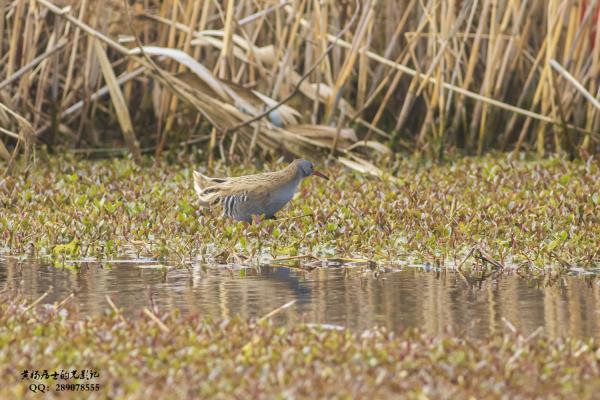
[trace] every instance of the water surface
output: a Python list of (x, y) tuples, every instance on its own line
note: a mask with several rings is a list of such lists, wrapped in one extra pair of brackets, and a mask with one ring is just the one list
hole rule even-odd
[(508, 330), (510, 324), (527, 335), (541, 327), (549, 336), (600, 337), (600, 280), (595, 278), (565, 277), (552, 281), (530, 280), (505, 275), (480, 281), (473, 279), (466, 280), (453, 272), (433, 272), (412, 268), (376, 275), (368, 269), (322, 268), (308, 271), (263, 265), (260, 269), (239, 269), (195, 266), (190, 269), (172, 269), (167, 272), (145, 261), (117, 263), (111, 265), (88, 263), (75, 270), (44, 265), (19, 263), (0, 259), (0, 288), (18, 290), (30, 301), (38, 298), (52, 286), (52, 291), (42, 302), (51, 304), (64, 300), (71, 292), (75, 294), (74, 301), (83, 313), (98, 314), (108, 309), (106, 294), (128, 315), (135, 315), (153, 302), (159, 309), (166, 310), (177, 307), (184, 312), (194, 312), (213, 317), (260, 317), (294, 299), (296, 304), (274, 316), (276, 323), (287, 324), (298, 322), (339, 325), (358, 331), (382, 325), (394, 331), (406, 327), (419, 327), (432, 335), (450, 328), (458, 334), (480, 337)]

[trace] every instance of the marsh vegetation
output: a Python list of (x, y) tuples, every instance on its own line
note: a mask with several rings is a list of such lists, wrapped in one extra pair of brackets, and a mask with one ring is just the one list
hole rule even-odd
[[(197, 262), (244, 263), (249, 265), (276, 260), (305, 257), (325, 260), (331, 258), (380, 263), (428, 262), (441, 267), (476, 267), (539, 274), (579, 268), (598, 267), (600, 227), (600, 169), (596, 162), (568, 162), (558, 159), (536, 162), (491, 159), (461, 159), (452, 164), (422, 167), (406, 162), (388, 166), (395, 174), (376, 178), (335, 167), (328, 169), (333, 181), (308, 180), (301, 186), (299, 196), (276, 219), (249, 226), (223, 217), (219, 208), (204, 210), (197, 206), (191, 175), (194, 164), (183, 162), (158, 168), (143, 168), (128, 160), (106, 161), (80, 161), (50, 157), (40, 161), (27, 174), (3, 178), (0, 194), (3, 210), (0, 220), (0, 235), (8, 253), (50, 259), (60, 265), (66, 260), (92, 258), (103, 260), (126, 256), (146, 256), (181, 266)], [(256, 170), (219, 165), (215, 170), (219, 176), (237, 175)], [(272, 170), (280, 168), (277, 164), (265, 164), (263, 169)]]
[[(232, 397), (268, 398), (283, 394), (293, 397), (371, 398), (396, 396), (400, 393), (410, 398), (429, 397), (492, 397), (513, 396), (577, 398), (593, 398), (600, 388), (598, 379), (600, 350), (594, 340), (552, 339), (537, 334), (525, 336), (518, 332), (477, 339), (462, 338), (449, 332), (432, 336), (417, 330), (391, 331), (379, 328), (358, 333), (298, 323), (290, 328), (279, 327), (268, 320), (249, 322), (236, 318), (214, 320), (148, 308), (134, 318), (124, 318), (117, 309), (105, 315), (88, 316), (77, 313), (67, 303), (47, 307), (31, 307), (14, 296), (0, 301), (0, 360), (6, 379), (0, 390), (0, 396), (8, 398), (24, 397), (27, 387), (21, 380), (21, 371), (43, 366), (85, 366), (99, 371), (100, 392), (85, 394), (91, 398), (101, 398)], [(81, 392), (63, 392), (64, 397), (81, 398)]]

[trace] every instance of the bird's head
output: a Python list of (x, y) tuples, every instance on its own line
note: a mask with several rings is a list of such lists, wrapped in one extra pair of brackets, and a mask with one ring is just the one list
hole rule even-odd
[(297, 160), (299, 173), (300, 173), (302, 178), (305, 178), (312, 175), (318, 176), (327, 180), (329, 179), (327, 176), (316, 170), (315, 170), (313, 165), (311, 161), (305, 160)]

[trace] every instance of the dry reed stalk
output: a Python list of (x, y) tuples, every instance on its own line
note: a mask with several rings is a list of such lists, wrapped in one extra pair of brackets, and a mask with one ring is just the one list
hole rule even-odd
[[(403, 128), (405, 124), (417, 98), (416, 92), (419, 81), (418, 75), (420, 74), (420, 65), (417, 61), (417, 57), (415, 53), (415, 49), (413, 45), (419, 37), (419, 33), (427, 26), (427, 22), (425, 18), (423, 18), (418, 29), (413, 37), (413, 43), (409, 42), (407, 48), (407, 54), (405, 60), (402, 64), (403, 65), (407, 62), (409, 57), (413, 60), (417, 69), (416, 74), (412, 76), (411, 82), (406, 92), (403, 104), (398, 116), (394, 130), (398, 132)], [(406, 72), (404, 70), (398, 69), (397, 74)]]
[[(522, 107), (529, 92), (529, 88), (534, 82), (534, 80), (537, 76), (538, 70), (543, 58), (547, 44), (546, 40), (544, 40), (536, 57), (530, 69), (524, 84), (523, 89), (516, 103), (517, 107)], [(517, 115), (513, 114), (510, 119), (504, 134), (505, 138), (501, 148), (506, 149), (509, 138), (514, 129), (517, 122)], [(515, 146), (515, 151), (519, 152), (522, 142), (521, 135)], [(522, 127), (528, 126), (532, 122), (528, 117)]]
[[(399, 21), (395, 26), (394, 31), (390, 37), (386, 38), (387, 46), (382, 57), (390, 59), (393, 57), (393, 53), (399, 45), (398, 43), (401, 37), (402, 33), (406, 30), (406, 26), (410, 16), (411, 16), (416, 0), (412, 0), (404, 7)], [(380, 85), (381, 77), (385, 68), (382, 64), (377, 64), (373, 73), (373, 77), (369, 91), (369, 97), (373, 97), (376, 87)], [(389, 7), (396, 8), (392, 2), (384, 2)]]
[(566, 70), (555, 60), (551, 59), (548, 64), (555, 69), (580, 93), (595, 107), (600, 110), (600, 101), (587, 91), (583, 85), (579, 82)]
[(67, 41), (65, 38), (61, 38), (54, 46), (42, 54), (34, 58), (32, 61), (25, 65), (17, 71), (16, 71), (8, 78), (0, 82), (0, 91), (23, 76), (25, 73), (34, 68), (41, 62), (47, 58), (53, 55), (57, 52), (63, 49), (67, 43)]
[[(5, 22), (5, 18), (3, 17), (1, 18), (0, 19), (0, 54), (1, 54), (4, 47), (4, 38)], [(3, 16), (4, 15), (4, 11), (6, 7), (8, 0), (0, 0), (0, 14), (1, 12)], [(1, 56), (0, 59), (1, 61)]]
[(117, 79), (104, 50), (98, 41), (94, 42), (96, 55), (99, 60), (102, 71), (113, 103), (115, 108), (116, 114), (128, 147), (136, 163), (141, 164), (141, 155), (138, 142), (137, 141), (127, 106), (126, 104)]
[[(468, 40), (476, 38), (476, 34), (467, 35), (458, 33), (454, 36), (459, 39), (462, 38), (454, 47), (455, 59), (453, 68), (451, 70), (449, 83), (455, 85), (455, 81), (464, 81), (464, 73), (460, 68), (466, 55), (467, 44)], [(445, 119), (449, 122), (451, 131), (457, 132), (465, 111), (464, 97), (462, 96), (453, 97), (455, 92), (449, 90), (447, 101), (446, 115)], [(472, 29), (479, 0), (473, 0), (470, 5), (469, 15), (465, 29), (468, 33)], [(454, 117), (450, 117), (451, 109), (450, 105), (454, 102), (457, 103), (455, 110)], [(463, 137), (457, 138), (456, 141), (463, 139)], [(489, 35), (485, 35), (485, 38), (489, 39)], [(468, 4), (464, 7), (468, 9)]]
[[(178, 100), (178, 96), (171, 96), (170, 103), (168, 110), (168, 115), (165, 126), (165, 134), (172, 130), (177, 109)], [(192, 33), (196, 24), (199, 13), (199, 2), (190, 2), (188, 4), (188, 8), (186, 15), (191, 11), (191, 15), (189, 25), (190, 32)], [(185, 52), (189, 52), (192, 37), (191, 33), (184, 35), (180, 35), (180, 43), (177, 47), (183, 47)], [(165, 143), (166, 135), (162, 135), (162, 139), (157, 148), (156, 153), (159, 157)], [(172, 27), (173, 37), (175, 36), (176, 28), (175, 24), (176, 22), (176, 15), (174, 12)], [(176, 72), (181, 72), (185, 69), (183, 65), (179, 64), (175, 69)]]
[(346, 82), (350, 76), (357, 58), (360, 44), (364, 39), (370, 22), (374, 16), (374, 8), (376, 4), (376, 1), (372, 2), (369, 0), (363, 7), (361, 17), (357, 29), (357, 33), (354, 35), (352, 43), (348, 48), (349, 52), (346, 56), (343, 66), (342, 66), (334, 85), (333, 91), (326, 106), (325, 115), (325, 120), (329, 121), (332, 116), (334, 104), (337, 98), (339, 98), (342, 87)]
[[(169, 91), (163, 91), (160, 103), (161, 108), (160, 113), (161, 120), (166, 117), (164, 127), (159, 133), (158, 131), (158, 144), (156, 148), (155, 155), (156, 157), (160, 157), (166, 141), (167, 136), (172, 129), (174, 120), (174, 114), (177, 103), (176, 96), (172, 96)], [(171, 16), (168, 32), (167, 47), (170, 48), (174, 48), (177, 34), (176, 27), (179, 9), (179, 0), (172, 0), (173, 7), (169, 7), (170, 0), (165, 2), (162, 11), (167, 14), (170, 12)], [(169, 62), (168, 70), (174, 74), (177, 70), (178, 66)]]
[[(9, 152), (8, 151), (1, 138), (0, 139), (0, 157), (4, 159), (5, 161), (9, 161), (11, 157)], [(9, 133), (14, 135), (15, 134), (2, 128), (0, 128), (0, 130), (4, 133)]]
[(17, 52), (19, 48), (19, 41), (21, 38), (20, 34), (21, 30), (21, 23), (24, 12), (25, 4), (26, 0), (17, 0), (15, 12), (14, 13), (13, 24), (9, 47), (6, 75), (9, 79), (12, 75), (15, 67), (16, 59)]
[[(236, 67), (233, 65), (232, 48), (232, 38), (235, 26), (234, 25), (234, 0), (226, 0), (227, 7), (225, 13), (224, 31), (223, 46), (222, 51), (217, 62), (218, 74), (219, 78), (226, 79), (233, 75), (231, 72)], [(229, 67), (230, 71), (226, 71)]]
[[(500, 29), (498, 21), (499, 6), (497, 2), (493, 2), (490, 15), (490, 38), (487, 43), (487, 56), (486, 63), (487, 67), (484, 76), (480, 93), (484, 96), (489, 97), (493, 97), (497, 95), (493, 90), (494, 86), (494, 79), (499, 79), (498, 68), (502, 63), (497, 61), (501, 55), (503, 48), (504, 41), (498, 39), (498, 30)], [(484, 145), (486, 138), (488, 115), (488, 104), (484, 103), (477, 103), (472, 121), (480, 118), (478, 129), (477, 142), (477, 154), (481, 155), (484, 149)], [(507, 7), (504, 15), (502, 19), (506, 19), (510, 14), (511, 10)], [(476, 133), (477, 127), (474, 123), (471, 128), (474, 137)]]
[[(403, 72), (399, 70), (394, 73), (394, 75), (391, 83), (382, 100), (379, 104), (377, 111), (371, 122), (373, 126), (377, 125), (387, 108), (387, 106), (400, 82)], [(405, 64), (408, 60), (411, 54), (401, 54), (394, 62)], [(364, 142), (368, 141), (374, 129), (369, 129), (364, 138)], [(373, 96), (366, 102), (369, 103), (376, 98)], [(404, 104), (409, 106), (409, 102), (405, 101)], [(377, 94), (377, 90), (373, 94)], [(389, 79), (389, 76), (385, 77)], [(398, 130), (398, 127), (395, 129)]]
[[(562, 24), (560, 23), (564, 9), (560, 10), (557, 0), (550, 0), (547, 11), (547, 22), (548, 26), (547, 32), (548, 44), (545, 56), (545, 61), (540, 82), (539, 99), (542, 113), (547, 114), (551, 107), (551, 103), (553, 98), (553, 94), (551, 82), (549, 61), (554, 58), (562, 30)], [(545, 154), (546, 124), (542, 123), (538, 127), (536, 141), (536, 150), (538, 155), (541, 156)]]
[[(117, 78), (117, 83), (121, 86), (130, 81), (138, 77), (145, 71), (145, 67), (140, 67), (130, 72), (124, 73)], [(64, 109), (61, 114), (64, 117), (68, 116), (82, 109), (84, 105), (85, 100), (81, 100), (76, 102), (70, 106)], [(109, 91), (108, 86), (104, 86), (89, 96), (89, 101), (94, 102), (105, 96)], [(46, 126), (41, 128), (36, 131), (36, 136), (38, 136), (49, 126)]]
[[(5, 170), (5, 174), (10, 173), (12, 169), (12, 166), (18, 152), (20, 146), (24, 147), (25, 158), (27, 158), (29, 154), (32, 136), (34, 131), (30, 123), (23, 117), (2, 103), (0, 101), (0, 110), (11, 116), (16, 120), (19, 127), (19, 131), (16, 145), (15, 146), (12, 155), (9, 156), (7, 166)], [(8, 152), (3, 142), (2, 143), (3, 150), (7, 152), (2, 151), (2, 156), (4, 159)], [(16, 134), (7, 130), (3, 130), (3, 133), (8, 134), (14, 137)]]
[[(286, 89), (285, 80), (292, 61), (292, 50), (299, 37), (299, 22), (302, 12), (306, 5), (306, 0), (301, 0), (298, 4), (297, 8), (289, 16), (293, 21), (291, 25), (287, 24), (283, 31), (283, 36), (281, 40), (282, 46), (278, 49), (278, 53), (281, 54), (281, 62), (273, 64), (272, 74), (275, 78), (270, 91), (271, 97), (276, 98), (278, 93), (286, 93)], [(274, 74), (276, 69), (278, 69), (278, 73)]]
[[(356, 108), (359, 109), (364, 105), (367, 87), (367, 81), (369, 73), (369, 59), (365, 56), (365, 51), (370, 45), (373, 36), (374, 18), (374, 11), (371, 18), (367, 22), (366, 34), (361, 40), (359, 51), (358, 64), (358, 77), (356, 99)], [(376, 7), (376, 1), (373, 6)]]

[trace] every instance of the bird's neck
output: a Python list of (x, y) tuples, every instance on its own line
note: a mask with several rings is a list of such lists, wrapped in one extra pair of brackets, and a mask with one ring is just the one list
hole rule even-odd
[(297, 165), (291, 163), (289, 166), (280, 171), (276, 173), (277, 175), (272, 182), (272, 190), (275, 192), (289, 192), (293, 193), (302, 179), (302, 176), (299, 169)]
[(302, 178), (298, 164), (294, 163), (292, 163), (282, 170), (281, 169), (282, 176), (284, 180), (290, 183), (295, 181), (296, 184), (300, 182)]
[(291, 174), (282, 176), (282, 179), (272, 186), (271, 191), (270, 199), (270, 203), (274, 208), (279, 209), (289, 201), (292, 199), (302, 179), (299, 174)]

